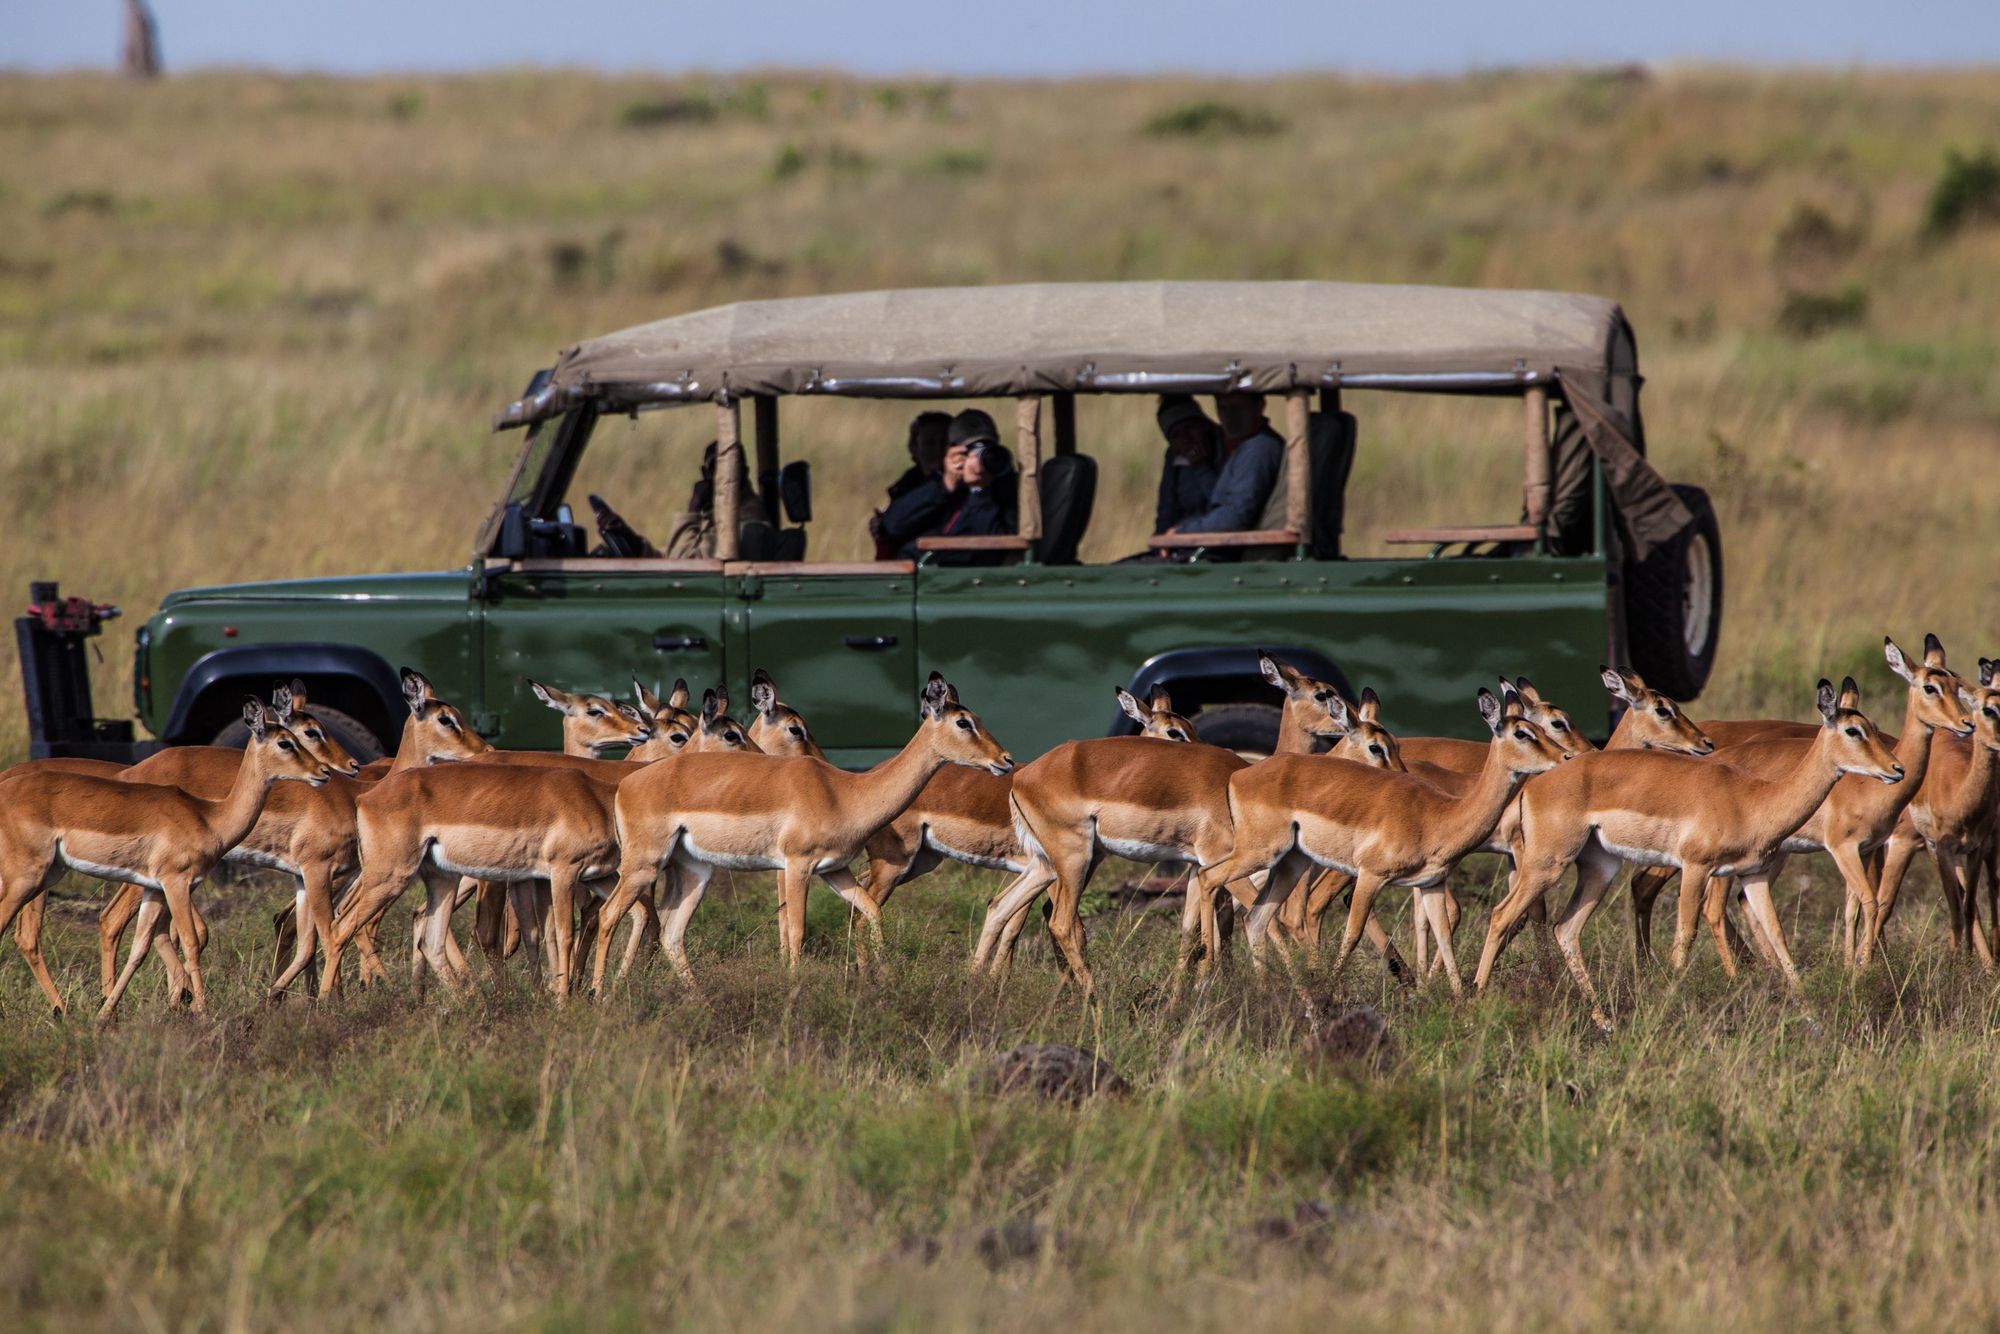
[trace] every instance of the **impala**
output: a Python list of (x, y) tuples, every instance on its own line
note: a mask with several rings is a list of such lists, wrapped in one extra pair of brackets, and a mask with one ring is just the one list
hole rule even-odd
[[(1892, 639), (1884, 639), (1884, 656), (1892, 671), (1908, 684), (1900, 736), (1882, 736), (1906, 770), (1906, 780), (1887, 787), (1856, 777), (1842, 778), (1808, 819), (1762, 864), (1737, 875), (1758, 941), (1795, 991), (1799, 980), (1769, 889), (1792, 854), (1824, 851), (1832, 858), (1844, 884), (1844, 954), (1849, 965), (1865, 968), (1870, 961), (1879, 918), (1878, 891), (1882, 852), (1906, 807), (1925, 785), (1937, 728), (1963, 738), (1973, 727), (1957, 695), (1963, 683), (1946, 667), (1944, 649), (1935, 635), (1926, 635), (1924, 661), (1912, 666)], [(1771, 780), (1792, 769), (1812, 738), (1792, 736), (1774, 728), (1717, 752), (1714, 760)], [(1648, 867), (1635, 871), (1631, 887), (1636, 941), (1648, 942), (1652, 903), (1674, 874), (1670, 868)], [(1727, 900), (1728, 880), (1719, 877), (1701, 892)], [(1721, 958), (1726, 971), (1734, 975), (1734, 952), (1724, 947)], [(1857, 708), (1857, 697), (1843, 695), (1841, 707)]]
[(1335, 757), (1279, 756), (1231, 775), (1228, 798), (1235, 842), (1229, 856), (1199, 872), (1202, 893), (1226, 886), (1241, 896), (1244, 879), (1262, 870), (1270, 876), (1252, 900), (1247, 935), (1255, 959), (1271, 919), (1311, 865), (1336, 869), (1355, 877), (1353, 897), (1335, 968), (1337, 974), (1360, 939), (1375, 896), (1387, 885), (1406, 885), (1416, 889), (1455, 995), (1463, 987), (1451, 948), (1441, 889), (1462, 857), (1486, 844), (1506, 805), (1527, 776), (1555, 768), (1569, 753), (1536, 724), (1504, 707), (1501, 700), (1482, 688), (1476, 703), (1493, 736), (1479, 778), (1462, 795), (1450, 795), (1420, 778)]
[[(918, 729), (898, 754), (862, 774), (848, 773), (816, 758), (723, 753), (692, 755), (634, 772), (616, 790), (617, 843), (621, 851), (618, 884), (605, 910), (617, 914), (650, 889), (662, 870), (670, 871), (662, 946), (684, 981), (693, 981), (683, 942), (689, 922), (716, 868), (780, 871), (781, 941), (788, 963), (796, 966), (802, 949), (807, 885), (817, 875), (867, 918), (871, 934), (879, 935), (879, 910), (846, 868), (870, 838), (908, 807), (935, 773), (946, 764), (985, 768), (996, 775), (1010, 772), (1014, 762), (940, 674), (932, 673), (923, 692)], [(608, 940), (599, 938), (593, 968), (592, 991), (602, 995)]]
[[(1895, 783), (1904, 771), (1864, 714), (1841, 707), (1831, 683), (1821, 680), (1815, 696), (1824, 725), (1791, 772), (1771, 781), (1705, 759), (1645, 749), (1584, 754), (1524, 788), (1514, 885), (1490, 918), (1474, 986), (1484, 991), (1499, 951), (1531, 902), (1545, 894), (1572, 864), (1578, 868), (1577, 890), (1556, 924), (1557, 943), (1599, 1026), (1609, 1028), (1578, 947), (1580, 932), (1624, 861), (1679, 867), (1690, 887), (1762, 861), (1814, 811), (1844, 772)], [(1684, 892), (1673, 953), (1675, 968), (1684, 967), (1700, 897)]]
[[(23, 906), (38, 896), (67, 868), (103, 879), (137, 884), (164, 896), (195, 1012), (206, 1011), (206, 993), (199, 962), (200, 948), (191, 913), (191, 893), (223, 855), (253, 828), (273, 784), (284, 779), (323, 785), (330, 773), (289, 730), (269, 720), (260, 701), (250, 699), (243, 708), (250, 739), (229, 792), (219, 801), (204, 800), (175, 788), (74, 773), (42, 772), (27, 774), (9, 784), (0, 811), (0, 933)], [(99, 1017), (110, 1015), (145, 953), (136, 949), (103, 1002)]]
[[(1992, 969), (2000, 942), (2000, 877), (1995, 868), (1995, 840), (2000, 837), (2000, 660), (1980, 659), (1977, 689), (1961, 684), (1961, 698), (1972, 714), (1976, 729), (1970, 739), (1944, 738), (1935, 743), (1930, 771), (1890, 839), (1882, 867), (1876, 928), (1878, 932), (1893, 906), (1911, 858), (1920, 846), (1929, 846), (1938, 873), (1949, 917), (1953, 951), (1970, 948), (1984, 968)], [(1979, 918), (1977, 898), (1978, 879), (1983, 870), (1987, 880), (1989, 916), (1994, 920), (1990, 936)]]

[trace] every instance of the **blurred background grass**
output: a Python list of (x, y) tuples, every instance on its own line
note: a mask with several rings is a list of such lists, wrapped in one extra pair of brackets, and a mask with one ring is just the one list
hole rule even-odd
[[(2000, 87), (1988, 74), (1825, 74), (1689, 69), (1480, 74), (1441, 82), (1314, 77), (1270, 81), (872, 82), (820, 75), (662, 79), (547, 73), (339, 80), (243, 73), (193, 75), (143, 87), (94, 76), (0, 77), (0, 591), (16, 599), (37, 575), (146, 614), (170, 588), (220, 580), (458, 565), (502, 481), (516, 438), (488, 435), (488, 417), (568, 340), (731, 299), (881, 286), (1061, 279), (1304, 277), (1578, 289), (1617, 297), (1639, 330), (1650, 446), (1663, 472), (1713, 489), (1725, 524), (1731, 603), (1707, 712), (1800, 711), (1814, 675), (1873, 666), (1881, 634), (1941, 633), (1961, 657), (1994, 652), (1995, 565), (1980, 540), (1999, 530), (2000, 200)], [(1516, 506), (1515, 415), (1496, 405), (1355, 395), (1364, 441), (1349, 508), (1363, 545), (1389, 523), (1511, 520)], [(863, 516), (901, 465), (904, 408), (813, 402), (787, 413), (787, 445), (815, 461), (817, 556), (860, 554)], [(692, 455), (709, 421), (672, 413), (614, 432), (583, 478), (656, 536), (685, 496)], [(1159, 443), (1143, 402), (1085, 403), (1082, 444), (1105, 464), (1091, 557), (1132, 550), (1149, 525)], [(128, 697), (129, 621), (108, 636), (99, 708), (122, 713)], [(0, 759), (19, 756), (25, 720), (0, 709)]]

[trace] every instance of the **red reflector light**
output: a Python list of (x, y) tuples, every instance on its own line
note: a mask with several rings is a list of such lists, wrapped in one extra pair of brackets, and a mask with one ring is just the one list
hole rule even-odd
[(238, 632), (236, 627), (232, 626), (224, 626), (222, 630), (223, 637), (232, 638), (236, 637)]

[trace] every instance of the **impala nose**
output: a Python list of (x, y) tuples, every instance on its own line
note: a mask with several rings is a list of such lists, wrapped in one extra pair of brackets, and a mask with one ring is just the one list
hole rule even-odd
[(1702, 744), (1696, 753), (1702, 755), (1712, 754), (1716, 749), (1716, 743), (1710, 738), (1704, 738)]

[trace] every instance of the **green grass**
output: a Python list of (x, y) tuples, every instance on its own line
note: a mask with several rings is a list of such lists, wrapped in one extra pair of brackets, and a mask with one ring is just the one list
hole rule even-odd
[[(170, 1014), (146, 977), (114, 1027), (53, 1023), (18, 965), (0, 972), (0, 1321), (18, 1328), (680, 1325), (739, 1328), (794, 1322), (849, 1328), (1227, 1326), (1434, 1325), (1988, 1324), (2000, 1309), (1984, 1271), (1989, 1193), (2000, 1136), (1991, 1043), (2000, 1003), (1969, 963), (1941, 956), (1938, 916), (1914, 884), (1885, 967), (1852, 983), (1827, 961), (1836, 897), (1822, 881), (1783, 898), (1810, 984), (1801, 1004), (1759, 978), (1729, 983), (1705, 954), (1683, 979), (1631, 973), (1622, 921), (1586, 939), (1622, 1027), (1600, 1039), (1569, 987), (1544, 983), (1527, 943), (1504, 959), (1495, 996), (1469, 1005), (1393, 987), (1365, 957), (1318, 997), (1380, 1005), (1401, 1055), (1382, 1075), (1322, 1071), (1299, 1055), (1304, 1018), (1293, 992), (1235, 960), (1208, 994), (1176, 1011), (1163, 996), (1172, 927), (1164, 916), (1093, 935), (1102, 1006), (1080, 1007), (1036, 942), (1003, 993), (962, 976), (987, 879), (953, 872), (902, 890), (887, 915), (893, 966), (865, 981), (846, 968), (845, 912), (829, 895), (813, 909), (808, 963), (795, 978), (776, 965), (770, 886), (750, 879), (712, 896), (694, 931), (699, 999), (653, 966), (605, 1005), (555, 1010), (519, 987), (449, 1006), (397, 982), (325, 1007), (257, 1002), (265, 915), (245, 909), (219, 920), (209, 954), (215, 1017)], [(990, 1054), (1025, 1039), (1094, 1046), (1136, 1087), (1132, 1096), (1067, 1107), (970, 1091)], [(85, 989), (95, 947), (81, 918), (59, 914), (48, 951), (72, 995)], [(1326, 1229), (1289, 1242), (1267, 1235), (1308, 1201), (1332, 1210)], [(1023, 1258), (989, 1255), (982, 1233), (1030, 1224)]]

